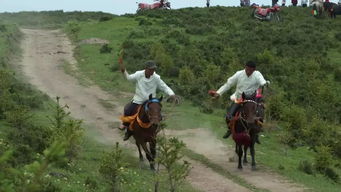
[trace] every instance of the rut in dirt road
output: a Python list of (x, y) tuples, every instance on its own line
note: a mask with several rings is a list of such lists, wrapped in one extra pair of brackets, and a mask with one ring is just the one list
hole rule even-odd
[[(103, 91), (97, 86), (92, 85), (85, 87), (79, 84), (78, 80), (71, 76), (66, 74), (63, 69), (63, 64), (66, 62), (75, 67), (77, 62), (73, 57), (73, 47), (68, 39), (64, 34), (57, 30), (43, 30), (21, 29), (25, 36), (22, 43), (23, 57), (19, 67), (29, 83), (35, 86), (40, 90), (44, 92), (52, 98), (57, 96), (61, 97), (62, 103), (66, 104), (70, 107), (71, 115), (76, 118), (83, 119), (90, 132), (99, 133), (96, 140), (109, 145), (117, 141), (122, 144), (123, 147), (127, 147), (136, 150), (135, 145), (128, 142), (120, 142), (122, 139), (117, 129), (111, 129), (113, 123), (118, 123), (118, 118), (121, 113), (123, 106), (117, 102), (117, 99)], [(215, 172), (211, 169), (200, 163), (193, 160), (189, 160), (193, 167), (187, 180), (197, 189), (207, 192), (248, 192), (250, 190), (242, 186)], [(100, 100), (109, 101), (115, 107), (110, 111), (99, 102)]]

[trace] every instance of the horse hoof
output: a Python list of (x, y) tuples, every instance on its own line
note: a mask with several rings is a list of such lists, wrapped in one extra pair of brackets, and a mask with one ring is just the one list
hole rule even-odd
[(256, 165), (252, 165), (252, 168), (250, 168), (254, 171), (258, 169), (257, 168)]
[(242, 166), (238, 166), (238, 169), (241, 170), (244, 168)]
[(150, 165), (150, 169), (153, 171), (155, 171), (155, 169), (154, 165)]

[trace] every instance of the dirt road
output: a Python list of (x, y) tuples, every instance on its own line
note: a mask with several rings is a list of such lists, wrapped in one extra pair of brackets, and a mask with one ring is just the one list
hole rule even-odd
[[(61, 102), (70, 106), (71, 115), (76, 118), (83, 119), (90, 132), (99, 133), (94, 135), (95, 139), (106, 144), (112, 144), (115, 142), (120, 142), (121, 146), (132, 148), (135, 150), (135, 146), (129, 142), (123, 142), (120, 134), (118, 130), (112, 128), (112, 124), (118, 123), (118, 119), (123, 107), (113, 96), (103, 91), (97, 85), (81, 86), (77, 79), (65, 73), (63, 65), (66, 62), (76, 69), (76, 61), (73, 57), (73, 46), (65, 35), (57, 30), (43, 30), (21, 29), (25, 36), (22, 43), (23, 57), (19, 67), (28, 81), (39, 89), (47, 94), (52, 98), (59, 96), (61, 97)], [(270, 191), (286, 192), (290, 191), (295, 192), (304, 191), (303, 187), (289, 182), (285, 179), (277, 174), (266, 171), (252, 171), (247, 167), (242, 171), (237, 170), (235, 162), (228, 162), (228, 159), (234, 155), (231, 146), (227, 146), (213, 136), (213, 134), (206, 129), (196, 129), (198, 130), (170, 131), (169, 134), (178, 135), (187, 145), (192, 150), (199, 154), (205, 155), (210, 161), (223, 167), (225, 171), (235, 175), (258, 189), (264, 189)], [(197, 161), (190, 160), (193, 167), (187, 180), (195, 187), (203, 191), (212, 192), (245, 192), (250, 190), (221, 175)], [(100, 103), (101, 100), (109, 101), (115, 107), (110, 111)], [(211, 150), (213, 146), (216, 150)], [(205, 136), (205, 140), (201, 139)]]

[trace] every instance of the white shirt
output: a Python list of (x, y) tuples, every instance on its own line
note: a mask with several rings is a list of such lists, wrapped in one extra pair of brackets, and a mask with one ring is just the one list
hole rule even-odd
[(146, 71), (142, 70), (141, 71), (137, 71), (133, 74), (129, 75), (127, 71), (124, 73), (127, 80), (136, 82), (135, 94), (133, 98), (133, 102), (137, 104), (144, 104), (142, 103), (149, 99), (149, 95), (152, 94), (153, 97), (156, 97), (156, 90), (158, 89), (164, 92), (170, 96), (170, 95), (174, 95), (174, 92), (161, 80), (160, 76), (155, 73), (148, 78), (145, 77), (145, 72)]
[(240, 98), (243, 92), (248, 95), (250, 95), (254, 93), (259, 87), (265, 85), (266, 81), (262, 75), (259, 71), (255, 71), (248, 77), (244, 68), (244, 70), (237, 71), (234, 75), (229, 78), (228, 79), (226, 83), (218, 89), (217, 94), (221, 95), (228, 90), (233, 86), (236, 85), (236, 89), (235, 93), (230, 96), (230, 99), (233, 101)]

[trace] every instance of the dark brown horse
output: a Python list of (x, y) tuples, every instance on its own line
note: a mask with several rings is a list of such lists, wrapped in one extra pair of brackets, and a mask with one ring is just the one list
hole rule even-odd
[(252, 161), (252, 169), (256, 169), (255, 154), (255, 146), (256, 138), (260, 130), (259, 124), (262, 118), (257, 115), (262, 108), (261, 104), (256, 102), (253, 96), (247, 98), (243, 92), (242, 96), (243, 100), (241, 106), (235, 116), (234, 120), (231, 121), (230, 125), (232, 133), (232, 136), (235, 142), (236, 146), (236, 152), (239, 158), (238, 161), (238, 168), (242, 170), (242, 157), (244, 152), (243, 162), (247, 164), (247, 149), (250, 148), (250, 150)]
[[(133, 136), (135, 138), (136, 144), (139, 152), (139, 156), (141, 163), (143, 160), (143, 156), (141, 152), (141, 146), (145, 153), (147, 158), (150, 164), (150, 168), (154, 171), (154, 161), (156, 153), (156, 135), (157, 135), (160, 122), (162, 119), (161, 112), (162, 104), (161, 106), (162, 97), (158, 98), (153, 98), (150, 94), (149, 100), (144, 103), (139, 109), (136, 119), (132, 122)], [(148, 148), (147, 143), (150, 143)]]

